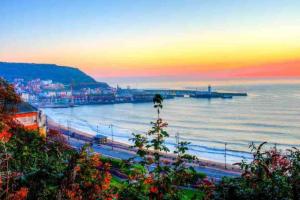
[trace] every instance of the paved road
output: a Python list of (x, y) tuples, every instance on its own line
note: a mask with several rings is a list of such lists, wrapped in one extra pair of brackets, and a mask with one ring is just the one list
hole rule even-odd
[[(116, 148), (116, 146), (113, 151), (111, 146), (103, 145), (99, 146), (94, 144), (93, 147), (94, 150), (104, 156), (119, 159), (126, 160), (135, 156), (134, 152), (130, 152), (120, 148)], [(221, 178), (225, 176), (230, 177), (236, 177), (240, 175), (238, 174), (240, 173), (227, 171), (215, 168), (206, 167), (193, 165), (196, 171), (204, 173), (210, 178), (212, 178), (216, 180), (217, 181), (221, 180)], [(78, 148), (85, 144), (85, 141), (80, 140), (76, 139), (70, 137), (68, 140), (71, 146)]]

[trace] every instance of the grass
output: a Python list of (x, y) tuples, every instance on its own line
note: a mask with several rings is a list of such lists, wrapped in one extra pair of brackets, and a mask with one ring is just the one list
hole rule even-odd
[(120, 188), (122, 185), (122, 180), (121, 180), (118, 178), (114, 176), (112, 176), (111, 183), (112, 188), (113, 187)]
[[(182, 199), (180, 200), (202, 200), (204, 195), (203, 194), (202, 192), (198, 190), (188, 189), (182, 189), (181, 191), (182, 195)], [(119, 177), (112, 176), (111, 185), (113, 187), (120, 188), (122, 185), (123, 184), (121, 179), (117, 178)]]
[(180, 200), (202, 200), (204, 196), (203, 192), (199, 191), (200, 190), (186, 189), (182, 189), (181, 191), (182, 195), (182, 199)]

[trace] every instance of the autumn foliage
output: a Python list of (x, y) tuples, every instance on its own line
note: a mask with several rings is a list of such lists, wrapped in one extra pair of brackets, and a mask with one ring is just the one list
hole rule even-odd
[(253, 199), (262, 200), (296, 200), (300, 199), (300, 152), (296, 147), (285, 151), (278, 150), (276, 147), (269, 149), (264, 149), (265, 143), (263, 143), (258, 146), (252, 144), (250, 147), (253, 153), (253, 160), (250, 162), (243, 161), (242, 163), (237, 163), (241, 168), (244, 171), (241, 177), (235, 178), (224, 178), (220, 184), (218, 184), (213, 199), (220, 199), (225, 200), (238, 199), (249, 200)]
[[(300, 151), (295, 148), (285, 151), (281, 151), (276, 148), (264, 149), (265, 142), (257, 147), (253, 143), (250, 147), (253, 153), (253, 160), (249, 162), (244, 161), (238, 164), (243, 172), (241, 176), (236, 178), (226, 177), (219, 182), (215, 182), (196, 172), (194, 168), (187, 164), (196, 161), (195, 157), (188, 154), (189, 142), (181, 141), (176, 144), (173, 160), (164, 155), (170, 151), (166, 144), (166, 139), (169, 135), (165, 128), (169, 125), (160, 117), (163, 99), (159, 94), (152, 100), (157, 113), (157, 119), (151, 123), (152, 127), (146, 134), (133, 134), (132, 140), (134, 144), (132, 148), (136, 151), (136, 157), (125, 161), (116, 161), (105, 159), (93, 151), (90, 143), (76, 150), (69, 145), (63, 135), (54, 130), (48, 130), (46, 138), (40, 136), (38, 132), (26, 130), (13, 121), (12, 117), (16, 110), (15, 106), (20, 100), (19, 96), (15, 93), (13, 87), (0, 78), (0, 199), (11, 200), (40, 199), (73, 200), (190, 200), (208, 200), (212, 199), (219, 200), (300, 200)], [(120, 174), (126, 171), (124, 181), (117, 187), (112, 184), (112, 163)], [(184, 193), (184, 189), (188, 189), (194, 193), (188, 197)]]
[(108, 200), (117, 198), (117, 194), (112, 194), (112, 191), (110, 191), (110, 187), (111, 175), (109, 171), (110, 167), (110, 163), (103, 163), (100, 159), (100, 154), (94, 154), (88, 155), (93, 152), (88, 145), (86, 145), (76, 154), (70, 160), (68, 168), (65, 173), (65, 177), (62, 182), (59, 199), (63, 197), (67, 199), (73, 200), (90, 199), (88, 200), (104, 199)]
[(40, 136), (38, 132), (26, 130), (21, 126), (13, 121), (13, 116), (16, 111), (16, 104), (20, 102), (20, 98), (15, 92), (12, 86), (6, 83), (4, 80), (0, 79), (0, 175), (0, 199), (11, 200), (40, 199), (53, 199), (64, 200), (68, 199), (72, 200), (81, 199), (110, 200), (117, 199), (118, 195), (111, 191), (110, 183), (111, 179), (110, 168), (110, 164), (102, 162), (100, 154), (94, 154), (88, 144), (78, 151), (70, 147), (66, 142), (65, 137), (56, 131), (52, 130), (48, 131), (47, 138)]
[(1, 134), (6, 134), (10, 127), (14, 125), (14, 121), (12, 120), (12, 116), (16, 111), (16, 104), (20, 102), (20, 98), (16, 93), (14, 89), (13, 85), (7, 83), (7, 82), (0, 78), (0, 137), (1, 139)]
[[(160, 200), (169, 199), (178, 200), (185, 198), (180, 188), (194, 183), (202, 179), (197, 177), (195, 182), (196, 172), (192, 167), (187, 167), (186, 164), (196, 159), (195, 157), (186, 153), (188, 149), (188, 142), (178, 142), (176, 149), (173, 153), (177, 155), (174, 160), (167, 159), (164, 155), (170, 151), (166, 145), (166, 140), (169, 136), (168, 132), (165, 129), (168, 125), (160, 116), (163, 106), (163, 99), (161, 95), (155, 95), (153, 101), (154, 107), (156, 110), (157, 117), (156, 121), (152, 122), (151, 121), (152, 127), (146, 134), (133, 134), (132, 140), (134, 144), (133, 148), (135, 148), (137, 152), (137, 157), (139, 165), (133, 165), (132, 172), (135, 173), (130, 174), (128, 182), (120, 192), (120, 199), (153, 200)], [(200, 195), (194, 195), (193, 199), (200, 199), (202, 193), (199, 191)], [(193, 189), (197, 192), (197, 187)]]

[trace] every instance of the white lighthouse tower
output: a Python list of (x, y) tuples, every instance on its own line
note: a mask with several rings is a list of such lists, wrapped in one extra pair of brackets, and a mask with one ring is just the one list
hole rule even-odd
[(209, 85), (208, 88), (208, 93), (211, 94), (212, 90), (211, 85)]

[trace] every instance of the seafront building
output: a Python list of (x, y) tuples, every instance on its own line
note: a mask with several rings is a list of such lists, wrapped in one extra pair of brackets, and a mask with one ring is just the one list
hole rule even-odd
[(16, 107), (17, 111), (14, 115), (13, 118), (22, 125), (23, 125), (25, 129), (30, 130), (37, 130), (42, 136), (46, 136), (46, 128), (47, 130), (46, 123), (46, 115), (45, 115), (39, 110), (28, 103), (24, 102), (22, 102), (16, 105), (18, 106)]
[(155, 94), (161, 94), (166, 99), (178, 97), (203, 98), (209, 99), (214, 98), (218, 98), (229, 99), (235, 96), (247, 96), (247, 93), (216, 92), (209, 84), (207, 90), (168, 89), (141, 89), (121, 88), (118, 85), (116, 88), (110, 87), (102, 87), (90, 85), (63, 84), (49, 80), (44, 80), (36, 79), (28, 81), (24, 81), (23, 79), (15, 79), (14, 84), (17, 92), (25, 102), (27, 102), (39, 108), (53, 108), (72, 107), (81, 105), (102, 104), (127, 103), (131, 103), (152, 102), (152, 99)]

